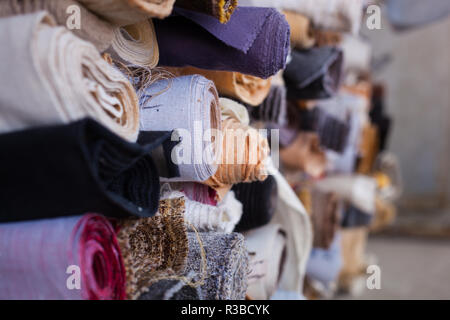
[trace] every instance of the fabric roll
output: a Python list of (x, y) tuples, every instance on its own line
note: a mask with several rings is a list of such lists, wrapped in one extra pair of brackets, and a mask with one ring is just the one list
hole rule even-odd
[(339, 226), (339, 205), (337, 196), (332, 193), (326, 193), (314, 190), (312, 193), (312, 204), (311, 217), (314, 237), (313, 240), (313, 248), (329, 249), (332, 243)]
[(279, 85), (272, 85), (269, 92), (267, 96), (261, 104), (256, 108), (248, 108), (250, 116), (253, 120), (260, 121), (268, 122), (280, 125), (286, 124), (287, 120), (286, 87)]
[(141, 132), (176, 130), (171, 139), (181, 141), (171, 153), (172, 161), (178, 165), (179, 177), (168, 176), (164, 177), (171, 181), (205, 181), (217, 171), (217, 161), (216, 154), (220, 154), (221, 144), (214, 141), (214, 131), (221, 130), (221, 117), (218, 102), (218, 95), (213, 83), (202, 76), (194, 75), (160, 80), (146, 87), (140, 101), (141, 109), (140, 128)]
[(238, 0), (177, 0), (175, 6), (194, 11), (203, 13), (214, 17), (222, 23), (228, 22), (235, 9), (236, 9), (238, 4)]
[(139, 216), (144, 217), (154, 215), (157, 210), (159, 195), (159, 184), (158, 173), (149, 152), (160, 142), (142, 147), (136, 144), (125, 141), (93, 120), (85, 119), (66, 125), (44, 127), (0, 135), (0, 144), (2, 151), (0, 155), (0, 174), (2, 178), (0, 182), (0, 199), (2, 206), (0, 222), (37, 219), (76, 215), (82, 212), (99, 212), (105, 215), (117, 217)]
[(342, 41), (342, 33), (336, 31), (317, 29), (315, 29), (314, 32), (315, 43), (317, 47), (329, 46), (334, 47), (339, 45)]
[[(170, 280), (166, 279), (164, 280), (160, 280), (149, 287), (148, 291), (139, 296), (138, 300), (200, 300), (201, 294), (199, 287), (193, 287), (187, 284), (182, 280)], [(192, 273), (187, 276), (190, 277), (193, 273)]]
[(77, 0), (88, 9), (97, 15), (108, 21), (109, 21), (116, 25), (121, 26), (127, 25), (142, 21), (152, 17), (162, 19), (170, 15), (172, 11), (175, 0)]
[(46, 12), (38, 12), (33, 14), (13, 16), (0, 20), (0, 41), (11, 44), (0, 51), (0, 59), (4, 62), (0, 66), (1, 81), (0, 90), (0, 132), (12, 131), (40, 125), (66, 123), (89, 116), (94, 118), (119, 135), (131, 141), (136, 141), (139, 128), (139, 109), (136, 94), (131, 84), (120, 72), (103, 60), (93, 45), (80, 39), (64, 28), (55, 26), (53, 19)]
[[(186, 269), (187, 274), (192, 271), (198, 275), (193, 278), (195, 282), (203, 279), (203, 283), (200, 287), (201, 295), (201, 300), (243, 300), (246, 294), (248, 277), (248, 254), (245, 245), (244, 238), (241, 234), (235, 233), (228, 234), (212, 232), (205, 232), (199, 233), (200, 243), (197, 238), (197, 234), (192, 232), (188, 232), (189, 247), (189, 251)], [(204, 265), (205, 259), (207, 264)]]
[(275, 292), (278, 286), (279, 281), (284, 268), (286, 251), (286, 234), (280, 225), (267, 225), (244, 233), (245, 241), (249, 253), (250, 261), (250, 272), (248, 282), (247, 295), (256, 300), (268, 300)]
[(115, 28), (110, 53), (111, 51), (112, 56), (126, 65), (140, 66), (142, 67), (153, 68), (158, 64), (159, 58), (159, 51), (154, 28), (152, 20), (145, 20), (129, 25)]
[(247, 183), (240, 183), (233, 185), (232, 189), (235, 193), (236, 197), (243, 205), (243, 214), (241, 219), (234, 230), (240, 232), (248, 231), (248, 230), (260, 227), (270, 222), (276, 208), (276, 202), (278, 195), (278, 191), (276, 181), (272, 176), (268, 176), (266, 180)]
[(344, 228), (348, 228), (363, 227), (370, 226), (372, 222), (374, 219), (374, 214), (368, 214), (352, 206), (348, 206), (343, 212), (343, 215), (341, 221), (341, 227)]
[(343, 52), (343, 69), (345, 73), (353, 72), (357, 74), (367, 74), (371, 72), (372, 52), (372, 46), (369, 42), (364, 40), (360, 37), (353, 36), (349, 35), (344, 35), (342, 41), (339, 46)]
[(99, 18), (89, 11), (75, 0), (4, 0), (0, 2), (0, 17), (5, 17), (15, 15), (28, 14), (40, 11), (47, 11), (53, 16), (57, 24), (65, 27), (71, 23), (77, 23), (76, 19), (72, 21), (71, 17), (75, 10), (79, 10), (79, 18), (80, 28), (73, 28), (72, 32), (79, 37), (94, 44), (97, 49), (101, 52), (106, 50), (111, 44), (113, 40), (114, 27), (109, 23)]
[[(275, 74), (285, 66), (289, 48), (289, 26), (283, 15), (274, 9), (266, 8), (252, 8), (238, 7), (233, 14), (227, 24), (222, 24), (212, 17), (199, 13), (178, 9), (176, 15), (163, 20), (154, 20), (160, 52), (160, 65), (177, 67), (190, 66), (211, 70), (233, 71), (254, 76), (265, 79)], [(247, 30), (244, 34), (241, 30)]]
[[(86, 214), (81, 216), (15, 223), (0, 224), (0, 250), (1, 254), (0, 265), (0, 299), (22, 299), (31, 300), (65, 299), (69, 300), (90, 299), (125, 299), (125, 270), (114, 230), (108, 220), (98, 214)], [(77, 274), (81, 276), (79, 281), (73, 276)]]
[(126, 290), (128, 299), (137, 299), (142, 293), (146, 292), (151, 284), (157, 281), (160, 274), (169, 275), (181, 274), (185, 268), (188, 251), (188, 245), (187, 232), (184, 221), (185, 201), (183, 197), (178, 198), (166, 199), (161, 200), (158, 213), (153, 217), (149, 218), (120, 220), (117, 224), (117, 238), (123, 256), (127, 279)]
[(335, 95), (340, 85), (341, 79), (343, 56), (341, 50), (333, 47), (321, 47), (305, 50), (294, 50), (291, 54), (292, 58), (283, 74), (287, 89), (289, 99), (323, 99), (331, 97)]
[(315, 40), (313, 31), (313, 27), (311, 21), (305, 16), (292, 11), (283, 11), (283, 12), (290, 27), (290, 36), (291, 46), (295, 48), (303, 49), (310, 48), (315, 44)]
[(183, 68), (170, 68), (170, 70), (179, 75), (184, 75), (199, 74), (212, 81), (213, 81), (220, 95), (223, 96), (232, 98), (253, 106), (257, 106), (262, 103), (269, 93), (271, 85), (271, 79), (263, 79), (253, 76), (244, 74), (237, 72), (208, 70), (191, 67), (185, 67)]
[(172, 190), (177, 190), (183, 193), (188, 199), (204, 204), (213, 206), (217, 206), (217, 202), (216, 191), (208, 186), (200, 183), (194, 182), (174, 182), (169, 184)]

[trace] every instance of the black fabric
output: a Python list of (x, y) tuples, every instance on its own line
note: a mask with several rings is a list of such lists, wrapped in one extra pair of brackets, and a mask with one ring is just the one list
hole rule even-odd
[(65, 125), (39, 127), (0, 135), (0, 204), (0, 222), (38, 219), (77, 215), (89, 212), (94, 212), (113, 217), (141, 216), (146, 217), (153, 216), (158, 209), (160, 185), (158, 172), (149, 152), (161, 141), (143, 147), (134, 143), (127, 142), (92, 119), (84, 119)]
[(384, 91), (382, 89), (375, 87), (374, 93), (372, 99), (372, 108), (369, 114), (371, 121), (378, 129), (379, 141), (379, 146), (380, 152), (385, 150), (386, 148), (389, 135), (392, 125), (392, 118), (385, 114)]
[(293, 50), (291, 54), (291, 59), (283, 73), (283, 75), (287, 89), (288, 98), (293, 99), (322, 99), (329, 98), (335, 95), (340, 85), (343, 60), (343, 54), (341, 50), (337, 48), (324, 46), (326, 47), (319, 47), (306, 50)]
[(342, 228), (352, 228), (365, 226), (369, 226), (371, 223), (373, 219), (373, 215), (369, 214), (366, 213), (352, 206), (348, 206), (344, 211), (342, 216), (341, 225)]
[(274, 177), (270, 175), (263, 181), (259, 181), (248, 183), (240, 183), (233, 185), (232, 189), (235, 193), (236, 199), (240, 201), (243, 205), (243, 213), (241, 219), (235, 228), (235, 232), (243, 232), (265, 225), (269, 223), (275, 211), (278, 192), (276, 181)]
[(270, 89), (268, 96), (265, 99), (260, 105), (256, 107), (248, 105), (246, 105), (251, 119), (257, 121), (261, 121), (273, 123), (280, 125), (284, 125), (287, 121), (286, 90), (284, 86), (274, 85)]
[(195, 288), (188, 285), (178, 280), (160, 280), (149, 287), (147, 292), (141, 295), (137, 300), (200, 300), (199, 287)]

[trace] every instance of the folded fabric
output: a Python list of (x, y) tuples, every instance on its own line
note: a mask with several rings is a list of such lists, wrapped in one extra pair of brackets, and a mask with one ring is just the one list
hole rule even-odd
[(243, 214), (234, 231), (241, 232), (260, 227), (270, 222), (276, 208), (278, 193), (276, 181), (272, 176), (268, 176), (264, 181), (257, 181), (249, 183), (240, 183), (233, 185), (232, 189), (235, 193), (236, 197), (243, 205)]
[(239, 0), (239, 5), (245, 6), (268, 7), (275, 7), (281, 9), (289, 10), (303, 14), (312, 20), (312, 21), (316, 27), (326, 29), (331, 29), (344, 32), (351, 32), (355, 34), (359, 31), (362, 19), (363, 11), (363, 0)]
[(253, 120), (274, 123), (274, 124), (283, 125), (287, 122), (286, 90), (285, 86), (277, 85), (272, 85), (269, 92), (267, 96), (261, 104), (255, 108), (250, 107), (248, 109), (250, 116)]
[(93, 120), (85, 119), (66, 125), (44, 127), (0, 135), (0, 144), (2, 151), (0, 155), (0, 199), (1, 203), (0, 222), (37, 219), (75, 215), (81, 212), (98, 212), (108, 216), (125, 217), (132, 215), (144, 217), (153, 215), (157, 211), (159, 195), (159, 184), (158, 173), (149, 152), (158, 145), (159, 140), (144, 147), (125, 141)]
[(245, 241), (249, 253), (250, 261), (250, 272), (248, 282), (247, 294), (251, 299), (258, 300), (268, 300), (275, 292), (278, 286), (279, 281), (285, 265), (286, 245), (286, 235), (280, 225), (271, 224), (244, 233)]
[(131, 24), (145, 20), (152, 17), (163, 19), (171, 14), (175, 0), (77, 0), (88, 9), (102, 18), (115, 24), (115, 25), (122, 26)]
[(65, 123), (89, 116), (94, 118), (119, 135), (131, 141), (136, 141), (139, 127), (139, 109), (136, 94), (131, 84), (120, 72), (103, 60), (93, 45), (80, 39), (64, 28), (55, 26), (52, 18), (46, 12), (38, 12), (33, 14), (21, 15), (0, 19), (0, 41), (10, 44), (0, 51), (0, 59), (4, 62), (0, 66), (0, 132), (6, 132), (39, 125)]
[(109, 23), (99, 18), (89, 11), (75, 0), (4, 0), (0, 2), (0, 17), (15, 15), (27, 14), (44, 10), (50, 13), (55, 19), (57, 24), (63, 26), (67, 26), (70, 21), (72, 7), (79, 9), (79, 22), (82, 27), (72, 29), (72, 32), (79, 37), (94, 44), (97, 49), (101, 52), (107, 49), (112, 43), (114, 35), (114, 27)]
[(343, 57), (341, 49), (330, 47), (320, 47), (306, 50), (294, 50), (291, 54), (291, 60), (288, 64), (283, 74), (287, 89), (289, 99), (321, 99), (328, 98), (335, 95), (340, 85), (341, 79)]
[[(174, 280), (164, 279), (166, 280), (161, 280), (149, 286), (148, 291), (139, 296), (138, 300), (200, 300), (201, 294), (199, 287), (193, 287), (187, 284), (182, 280)], [(189, 277), (194, 274), (193, 272), (186, 277)]]
[(210, 187), (206, 185), (200, 183), (194, 182), (171, 182), (170, 185), (171, 189), (181, 191), (188, 199), (204, 204), (214, 206), (218, 205), (217, 204), (216, 191)]
[(406, 30), (423, 26), (438, 21), (447, 17), (450, 13), (450, 3), (446, 0), (431, 0), (427, 1), (415, 0), (386, 0), (387, 14), (390, 24), (397, 30)]
[(244, 74), (237, 72), (208, 70), (191, 67), (186, 67), (182, 68), (170, 68), (169, 70), (178, 75), (184, 75), (199, 74), (212, 81), (213, 81), (220, 95), (236, 99), (246, 104), (256, 106), (262, 103), (269, 93), (271, 85), (271, 79), (263, 79), (253, 76)]
[(132, 65), (153, 68), (158, 64), (159, 58), (159, 49), (153, 24), (151, 20), (146, 20), (122, 27), (116, 27), (114, 30), (114, 37), (112, 41), (111, 49), (109, 51), (113, 57), (117, 59), (126, 65)]
[(187, 232), (184, 220), (185, 202), (183, 197), (167, 199), (161, 200), (158, 213), (153, 217), (149, 218), (120, 220), (117, 225), (117, 237), (124, 261), (127, 279), (126, 287), (127, 297), (130, 299), (137, 299), (142, 293), (146, 292), (152, 283), (157, 281), (161, 274), (167, 275), (174, 275), (182, 273), (185, 267), (188, 251), (188, 245)]
[(284, 14), (289, 24), (290, 28), (290, 39), (292, 47), (301, 49), (310, 48), (314, 45), (315, 41), (312, 24), (310, 19), (303, 15), (292, 11), (283, 11), (283, 15)]
[(23, 299), (30, 300), (65, 299), (69, 300), (80, 299), (125, 299), (125, 271), (120, 251), (114, 231), (108, 220), (98, 214), (87, 214), (82, 216), (15, 223), (0, 224), (0, 250), (1, 254), (0, 265), (0, 299)]
[(312, 193), (312, 200), (311, 217), (314, 237), (313, 240), (313, 248), (329, 249), (332, 243), (339, 226), (339, 205), (337, 196), (332, 193), (327, 193), (314, 190)]
[(177, 0), (175, 5), (182, 8), (203, 13), (214, 17), (222, 23), (228, 22), (230, 18), (238, 4), (238, 0)]
[(245, 247), (244, 238), (240, 233), (233, 233), (229, 234), (212, 232), (202, 232), (198, 234), (189, 231), (188, 235), (189, 245), (189, 253), (185, 272), (189, 274), (192, 270), (198, 274), (192, 280), (204, 282), (200, 286), (201, 296), (201, 300), (244, 300), (247, 288), (248, 270), (248, 254)]
[(204, 69), (229, 71), (233, 71), (251, 75), (265, 79), (273, 75), (285, 67), (287, 57), (289, 49), (289, 26), (282, 14), (273, 9), (267, 8), (252, 8), (238, 7), (233, 14), (227, 24), (222, 24), (214, 18), (203, 14), (177, 9), (177, 15), (161, 20), (154, 20), (160, 52), (160, 65), (177, 67), (192, 66)]
[(372, 222), (374, 218), (374, 214), (368, 214), (352, 206), (348, 206), (343, 212), (342, 218), (341, 221), (341, 227), (344, 228), (349, 228), (369, 226)]
[(171, 139), (181, 141), (171, 153), (171, 160), (178, 165), (179, 177), (167, 176), (163, 177), (173, 181), (205, 181), (215, 173), (217, 169), (216, 154), (220, 154), (221, 143), (214, 141), (214, 131), (221, 129), (221, 120), (217, 92), (212, 82), (199, 75), (194, 75), (160, 80), (155, 82), (146, 88), (140, 99), (141, 109), (140, 128), (141, 132), (176, 130)]

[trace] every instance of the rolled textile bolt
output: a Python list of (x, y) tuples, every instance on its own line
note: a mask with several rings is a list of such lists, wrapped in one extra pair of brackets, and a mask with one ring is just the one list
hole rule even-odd
[(287, 124), (287, 118), (286, 87), (279, 85), (272, 85), (269, 92), (268, 96), (264, 100), (257, 108), (249, 107), (248, 109), (250, 116), (252, 120), (268, 122), (268, 123), (282, 126)]
[(313, 189), (312, 194), (312, 207), (311, 218), (314, 232), (313, 247), (316, 248), (329, 249), (332, 243), (339, 226), (339, 211), (341, 208), (336, 194), (321, 192)]
[[(98, 51), (92, 44), (80, 39), (64, 28), (55, 26), (54, 20), (46, 13), (41, 11), (36, 13), (9, 17), (0, 20), (0, 40), (12, 43), (0, 52), (1, 60), (7, 62), (0, 66), (1, 81), (0, 92), (0, 132), (5, 132), (23, 129), (33, 126), (62, 123), (66, 123), (86, 117), (92, 117), (120, 136), (131, 141), (136, 141), (139, 127), (139, 109), (136, 93), (130, 82), (117, 70), (102, 59)], [(17, 99), (19, 89), (28, 92)], [(10, 34), (14, 34), (13, 41)]]
[(290, 34), (291, 45), (295, 48), (304, 49), (312, 47), (315, 43), (314, 32), (312, 22), (305, 16), (301, 14), (291, 11), (283, 11), (283, 15), (284, 14), (290, 26), (291, 33)]
[(58, 299), (76, 300), (85, 299), (100, 300), (107, 299), (112, 300), (125, 299), (125, 270), (119, 246), (113, 228), (105, 217), (95, 214), (86, 214), (82, 216), (69, 217), (13, 223), (0, 224), (0, 250), (1, 254), (0, 265), (0, 299), (23, 299), (27, 300), (48, 299)]
[(238, 5), (238, 0), (177, 0), (174, 6), (178, 7), (207, 14), (216, 18), (222, 23), (228, 22), (231, 16)]

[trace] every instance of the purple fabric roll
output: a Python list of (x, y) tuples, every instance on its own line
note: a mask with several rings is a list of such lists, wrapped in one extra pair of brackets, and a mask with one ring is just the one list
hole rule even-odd
[(289, 48), (289, 41), (290, 33), (289, 26), (283, 15), (273, 8), (256, 8), (238, 7), (227, 24), (222, 24), (214, 18), (204, 14), (177, 9), (176, 14), (166, 19), (154, 21), (160, 53), (160, 65), (177, 67), (186, 66), (192, 66), (204, 69), (234, 71), (252, 75), (262, 78), (268, 78), (285, 67)]

